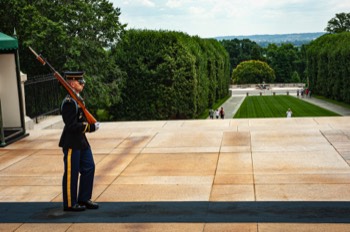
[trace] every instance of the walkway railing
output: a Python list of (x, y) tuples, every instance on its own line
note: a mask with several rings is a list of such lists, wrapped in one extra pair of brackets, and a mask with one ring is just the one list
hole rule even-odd
[(31, 118), (35, 118), (37, 123), (39, 117), (43, 117), (43, 116), (59, 114), (59, 109), (61, 101), (63, 98), (65, 93), (59, 85), (59, 83), (52, 73), (51, 74), (43, 75), (31, 77), (25, 82), (25, 90), (26, 112), (27, 116)]
[(269, 86), (270, 88), (277, 87), (296, 87), (301, 88), (305, 87), (305, 83), (267, 83), (263, 84), (259, 83), (261, 84), (248, 84), (234, 85), (230, 85), (230, 88), (255, 88), (262, 85)]

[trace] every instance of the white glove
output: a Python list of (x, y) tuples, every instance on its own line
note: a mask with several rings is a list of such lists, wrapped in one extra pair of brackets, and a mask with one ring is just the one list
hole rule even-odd
[(97, 131), (98, 130), (100, 126), (100, 122), (97, 122), (93, 125), (95, 125), (95, 131)]

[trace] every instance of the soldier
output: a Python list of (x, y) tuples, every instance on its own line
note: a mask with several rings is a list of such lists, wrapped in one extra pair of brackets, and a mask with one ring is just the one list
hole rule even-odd
[[(63, 194), (63, 203), (64, 211), (82, 211), (86, 209), (98, 209), (99, 205), (96, 203), (91, 201), (95, 168), (95, 165), (92, 152), (88, 141), (84, 133), (93, 132), (99, 129), (99, 122), (92, 124), (87, 123), (86, 119), (83, 112), (74, 99), (69, 94), (63, 101), (61, 107), (61, 114), (65, 125), (58, 145), (62, 148), (64, 155), (64, 172), (62, 184)], [(85, 81), (83, 78), (83, 72), (78, 72), (66, 72), (65, 77), (67, 82), (74, 91), (78, 94), (84, 89)], [(79, 192), (78, 189), (78, 178), (79, 180)]]

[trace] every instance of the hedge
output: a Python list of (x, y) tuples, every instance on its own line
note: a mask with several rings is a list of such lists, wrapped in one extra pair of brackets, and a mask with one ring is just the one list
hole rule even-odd
[(230, 78), (229, 73), (229, 61), (228, 54), (218, 41), (211, 39), (202, 39), (198, 37), (193, 37), (180, 32), (143, 30), (128, 30), (121, 41), (111, 52), (115, 62), (127, 75), (125, 87), (122, 91), (122, 102), (112, 107), (113, 115), (115, 120), (151, 120), (174, 119), (186, 119), (195, 118), (214, 103), (228, 94)]
[(312, 92), (330, 99), (350, 103), (350, 33), (345, 31), (344, 33), (332, 34), (327, 34), (320, 37), (311, 43), (307, 50), (307, 72), (309, 80), (309, 87), (312, 91)]

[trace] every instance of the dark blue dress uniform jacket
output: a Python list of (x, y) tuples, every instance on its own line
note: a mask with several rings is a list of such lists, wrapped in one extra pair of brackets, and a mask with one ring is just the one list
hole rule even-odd
[(91, 132), (95, 131), (95, 124), (88, 124), (85, 117), (83, 112), (74, 99), (71, 98), (71, 96), (67, 96), (62, 103), (61, 110), (62, 117), (65, 125), (59, 142), (59, 146), (63, 148), (82, 149), (88, 148), (90, 146), (87, 139), (85, 135), (86, 132)]

